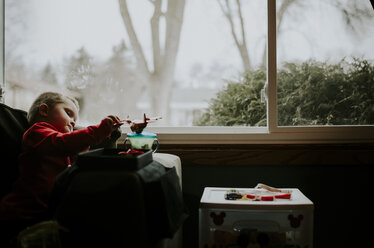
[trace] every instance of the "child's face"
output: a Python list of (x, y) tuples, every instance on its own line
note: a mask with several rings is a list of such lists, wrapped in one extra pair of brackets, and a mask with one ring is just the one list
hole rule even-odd
[(75, 105), (71, 100), (67, 100), (66, 102), (57, 104), (51, 109), (48, 112), (47, 122), (51, 124), (56, 127), (59, 131), (63, 133), (67, 133), (72, 132), (75, 125), (76, 120), (78, 116), (78, 111)]

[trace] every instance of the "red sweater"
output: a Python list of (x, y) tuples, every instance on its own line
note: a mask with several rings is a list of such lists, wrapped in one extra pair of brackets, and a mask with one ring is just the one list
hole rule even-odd
[(60, 133), (55, 127), (48, 123), (44, 122), (37, 123), (28, 129), (23, 136), (22, 145), (22, 152), (19, 158), (19, 177), (13, 186), (13, 191), (1, 199), (0, 206), (0, 220), (27, 220), (36, 219), (46, 213), (51, 192), (57, 175), (70, 165), (70, 157), (88, 149), (90, 145), (95, 145), (101, 142), (111, 134), (111, 127), (110, 120), (105, 119), (99, 125), (91, 126), (68, 133)]

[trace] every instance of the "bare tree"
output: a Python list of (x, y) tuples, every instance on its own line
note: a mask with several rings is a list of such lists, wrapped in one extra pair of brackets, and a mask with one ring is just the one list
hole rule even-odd
[[(228, 22), (231, 29), (231, 33), (241, 57), (244, 71), (252, 69), (250, 57), (245, 43), (249, 34), (244, 25), (242, 11), (241, 0), (230, 1), (228, 0), (216, 0), (220, 6), (222, 11)], [(358, 0), (342, 2), (337, 0), (333, 1), (322, 2), (319, 4), (326, 4), (335, 7), (342, 15), (346, 26), (351, 32), (359, 32), (358, 24), (360, 24), (364, 21), (372, 18), (372, 15), (368, 9)], [(278, 37), (281, 33), (281, 28), (284, 21), (284, 17), (291, 11), (299, 10), (303, 7), (305, 7), (300, 0), (282, 0), (280, 6), (277, 11), (277, 20), (276, 33)], [(266, 65), (266, 44), (264, 44), (261, 67)], [(239, 31), (237, 34), (235, 31), (238, 27), (234, 27), (234, 18), (238, 18), (240, 20)], [(290, 8), (298, 4), (299, 8)], [(236, 8), (236, 13), (232, 10)]]
[[(244, 21), (242, 13), (241, 4), (240, 0), (231, 1), (227, 0), (224, 0), (224, 2), (217, 0), (218, 3), (228, 22), (230, 26), (232, 36), (241, 56), (244, 71), (245, 70), (250, 70), (251, 68), (251, 64), (247, 47), (246, 42), (246, 36), (244, 24)], [(235, 16), (233, 8), (235, 6), (231, 6), (231, 2), (235, 2), (236, 6), (237, 17), (239, 18), (240, 24), (239, 29), (240, 27), (238, 34), (235, 30), (234, 20)]]
[[(172, 0), (167, 1), (166, 10), (162, 12), (163, 0), (148, 0), (153, 5), (154, 9), (150, 22), (151, 30), (153, 59), (152, 64), (154, 66), (149, 66), (142, 47), (140, 43), (131, 18), (126, 0), (119, 0), (120, 11), (127, 32), (137, 65), (136, 70), (139, 80), (137, 84), (133, 86), (132, 95), (138, 98), (145, 89), (149, 94), (152, 114), (159, 114), (164, 115), (167, 119), (167, 115), (173, 87), (175, 67), (180, 39), (185, 4), (185, 0)], [(161, 39), (160, 24), (161, 18), (164, 18), (166, 28), (165, 37)], [(160, 44), (163, 39), (164, 44)]]
[[(252, 66), (249, 53), (246, 45), (248, 32), (246, 30), (244, 22), (244, 18), (242, 12), (242, 7), (241, 0), (230, 1), (228, 0), (217, 0), (220, 7), (230, 26), (231, 32), (233, 38), (240, 55), (242, 61), (243, 71), (251, 70)], [(278, 34), (285, 14), (291, 5), (292, 5), (299, 0), (283, 0), (281, 6), (277, 13), (278, 21), (276, 30)], [(266, 59), (266, 46), (265, 44), (261, 65), (265, 67)], [(234, 18), (239, 18), (239, 31), (235, 31), (237, 30), (234, 23)], [(237, 11), (234, 14), (234, 9)]]

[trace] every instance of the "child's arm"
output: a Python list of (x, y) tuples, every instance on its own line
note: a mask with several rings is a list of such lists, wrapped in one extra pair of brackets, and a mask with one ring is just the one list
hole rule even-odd
[(32, 149), (38, 153), (45, 153), (69, 155), (73, 155), (82, 151), (88, 147), (88, 146), (97, 144), (103, 141), (107, 137), (108, 137), (113, 129), (119, 125), (116, 119), (112, 118), (112, 116), (108, 116), (107, 118), (103, 119), (99, 125), (90, 126), (86, 128), (77, 130), (70, 133), (63, 133), (59, 132), (51, 125), (47, 123), (37, 123), (24, 134), (24, 145)]

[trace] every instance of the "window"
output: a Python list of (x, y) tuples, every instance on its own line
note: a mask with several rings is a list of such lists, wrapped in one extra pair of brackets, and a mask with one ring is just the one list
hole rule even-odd
[[(374, 12), (368, 0), (362, 7), (362, 1), (335, 0), (329, 4), (324, 1), (250, 0), (232, 1), (210, 0), (139, 1), (47, 0), (32, 0), (22, 3), (14, 1), (5, 1), (5, 82), (5, 104), (26, 110), (36, 96), (44, 90), (66, 91), (79, 98), (81, 106), (80, 121), (82, 125), (98, 121), (107, 114), (116, 114), (122, 117), (141, 118), (143, 112), (152, 115), (161, 115), (164, 119), (147, 128), (157, 133), (161, 142), (168, 143), (243, 143), (326, 142), (355, 142), (370, 141), (374, 139), (372, 122), (333, 123), (334, 113), (330, 111), (323, 117), (330, 122), (319, 122), (302, 114), (308, 110), (297, 101), (285, 100), (285, 96), (289, 96), (283, 76), (288, 70), (285, 64), (297, 66), (312, 59), (326, 59), (336, 55), (332, 62), (339, 63), (346, 57), (348, 63), (352, 62), (350, 55), (372, 62), (374, 55), (368, 45), (373, 39), (373, 20)], [(351, 17), (353, 32), (348, 34), (346, 41), (336, 49), (328, 49), (325, 42), (332, 40), (325, 36), (331, 33), (328, 19), (320, 16), (334, 17), (334, 23), (343, 23), (344, 17)], [(354, 40), (355, 31), (367, 26), (358, 47)], [(355, 11), (364, 11), (366, 18), (353, 19), (358, 15)], [(351, 28), (344, 24), (338, 25), (340, 29)], [(338, 90), (348, 91), (341, 85), (337, 85)], [(366, 118), (371, 120), (369, 111)], [(350, 119), (345, 115), (342, 119)]]
[(277, 31), (278, 103), (278, 125), (283, 126), (340, 125), (374, 125), (374, 82), (373, 78), (374, 52), (372, 45), (374, 38), (374, 11), (369, 1), (349, 1), (345, 0), (323, 1), (297, 1), (279, 0), (278, 5)]
[[(265, 65), (264, 53), (266, 49), (266, 1), (245, 1), (231, 2), (212, 0), (205, 1), (193, 0), (124, 1), (78, 0), (31, 0), (25, 4), (18, 1), (5, 1), (5, 36), (7, 96), (4, 101), (14, 106), (24, 108), (30, 105), (29, 99), (33, 99), (42, 91), (47, 89), (68, 91), (78, 97), (81, 106), (80, 121), (86, 123), (96, 122), (109, 113), (113, 113), (122, 117), (141, 118), (144, 112), (151, 116), (162, 116), (163, 120), (154, 124), (165, 126), (193, 126), (200, 118), (210, 99), (215, 97), (217, 92), (224, 88), (228, 83), (240, 81), (244, 70)], [(263, 103), (261, 107), (264, 111), (267, 105)], [(252, 30), (250, 34), (245, 29)], [(27, 93), (30, 97), (24, 98)]]

